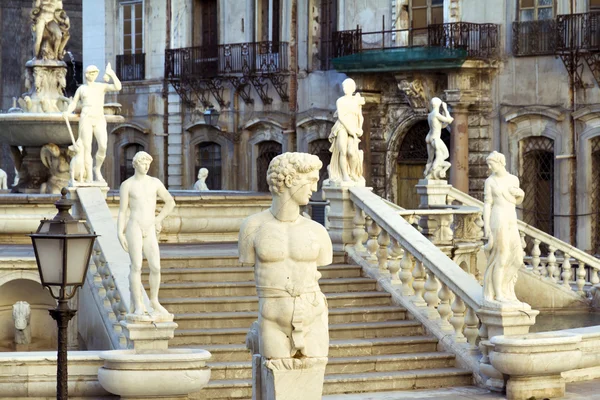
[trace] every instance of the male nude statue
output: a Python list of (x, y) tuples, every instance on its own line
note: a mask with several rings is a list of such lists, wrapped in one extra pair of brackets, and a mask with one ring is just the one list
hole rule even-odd
[(42, 49), (42, 42), (44, 38), (44, 33), (47, 31), (50, 43), (49, 44), (55, 59), (62, 60), (65, 46), (70, 36), (68, 31), (70, 24), (69, 19), (63, 9), (63, 0), (34, 0), (31, 16), (32, 20), (32, 30), (34, 42), (34, 58), (46, 58), (47, 55), (40, 54)]
[[(146, 175), (153, 158), (147, 153), (140, 150), (133, 158), (134, 175), (123, 182), (120, 187), (120, 205), (117, 224), (119, 240), (124, 250), (129, 253), (131, 261), (131, 269), (129, 277), (130, 289), (134, 310), (133, 314), (144, 315), (146, 311), (143, 301), (141, 277), (142, 262), (144, 255), (148, 261), (150, 272), (150, 301), (155, 314), (170, 314), (158, 301), (158, 295), (161, 278), (160, 269), (160, 257), (157, 237), (162, 228), (162, 222), (174, 209), (175, 203), (173, 198), (159, 179)], [(158, 216), (155, 217), (157, 197), (163, 200), (165, 204)], [(128, 220), (126, 215), (129, 208), (130, 214)]]
[[(446, 177), (446, 172), (451, 165), (448, 161), (444, 161), (449, 157), (449, 152), (447, 147), (441, 138), (441, 131), (454, 121), (448, 112), (446, 103), (441, 101), (441, 99), (434, 97), (431, 101), (431, 111), (428, 115), (428, 121), (430, 129), (426, 137), (427, 150), (428, 154), (428, 159), (424, 173), (425, 179), (442, 179)], [(443, 109), (443, 115), (439, 109), (441, 105)]]
[(86, 181), (88, 183), (92, 181), (92, 169), (93, 165), (92, 154), (92, 141), (95, 136), (98, 147), (96, 155), (96, 164), (94, 170), (95, 180), (101, 182), (105, 181), (101, 173), (101, 167), (106, 157), (108, 135), (107, 134), (107, 124), (104, 112), (104, 101), (106, 92), (115, 91), (120, 91), (122, 86), (120, 81), (111, 67), (109, 62), (106, 67), (104, 79), (108, 82), (110, 77), (114, 83), (110, 84), (95, 82), (99, 72), (98, 68), (92, 65), (87, 67), (85, 73), (86, 83), (78, 88), (72, 101), (63, 114), (66, 118), (74, 111), (79, 100), (82, 104), (81, 114), (79, 124), (79, 134), (78, 139), (82, 139)]
[(312, 357), (327, 358), (329, 345), (327, 300), (319, 288), (318, 280), (321, 276), (316, 267), (332, 264), (332, 244), (326, 229), (321, 225), (300, 215), (300, 206), (308, 204), (311, 194), (316, 191), (322, 163), (317, 156), (303, 153), (285, 153), (274, 158), (269, 165), (267, 176), (270, 191), (273, 196), (271, 207), (267, 210), (249, 217), (242, 223), (239, 238), (240, 262), (254, 264), (256, 285), (259, 301), (259, 352), (265, 359), (278, 359)]
[(362, 115), (362, 107), (365, 103), (365, 99), (358, 93), (354, 94), (356, 87), (354, 80), (347, 78), (342, 83), (344, 95), (336, 101), (336, 108), (337, 120), (331, 130), (329, 137), (331, 144), (330, 151), (332, 154), (329, 170), (329, 180), (333, 182), (347, 182), (351, 181), (360, 182), (364, 182), (363, 173), (363, 158), (362, 153), (359, 149), (360, 138), (363, 134), (362, 126), (364, 119)]

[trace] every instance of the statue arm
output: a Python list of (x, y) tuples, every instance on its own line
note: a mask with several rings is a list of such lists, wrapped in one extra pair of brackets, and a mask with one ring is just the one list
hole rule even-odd
[(64, 116), (68, 116), (68, 114), (72, 114), (75, 109), (80, 99), (80, 92), (81, 88), (78, 88), (72, 100), (67, 107), (63, 114)]
[(523, 203), (525, 193), (521, 188), (520, 190), (520, 185), (518, 177), (514, 176), (515, 187), (510, 188), (510, 192), (515, 198), (515, 205), (519, 205)]
[(317, 262), (317, 266), (325, 266), (329, 265), (333, 263), (333, 252), (331, 239), (327, 231), (323, 226), (319, 226), (319, 237), (321, 245)]
[(348, 133), (348, 134), (355, 135), (358, 133), (356, 127), (353, 126), (351, 119), (349, 116), (350, 113), (345, 110), (343, 104), (341, 107), (338, 99), (337, 108), (338, 119)]
[(127, 216), (126, 216), (129, 205), (129, 184), (126, 180), (123, 184), (121, 184), (119, 193), (120, 195), (120, 202), (117, 223), (118, 237), (121, 244), (123, 248), (127, 253), (128, 247), (127, 241), (125, 237), (125, 229)]
[(176, 204), (172, 196), (165, 187), (161, 181), (155, 178), (155, 182), (157, 182), (158, 186), (157, 193), (158, 197), (163, 200), (165, 204), (159, 214), (156, 218), (155, 224), (159, 226), (161, 225), (163, 220), (174, 210)]
[(251, 218), (253, 217), (247, 217), (243, 222), (241, 226), (239, 235), (238, 240), (238, 244), (239, 258), (240, 262), (255, 265), (254, 237), (258, 227), (253, 224)]
[(111, 77), (113, 82), (114, 83), (105, 85), (105, 91), (120, 91), (122, 88), (122, 84), (121, 82), (112, 68), (110, 63), (108, 63), (106, 68), (106, 72), (105, 73)]
[(484, 204), (483, 211), (484, 231), (484, 235), (489, 238), (491, 237), (490, 218), (491, 210), (493, 203), (493, 199), (491, 191), (490, 182), (489, 184), (489, 177), (484, 184)]

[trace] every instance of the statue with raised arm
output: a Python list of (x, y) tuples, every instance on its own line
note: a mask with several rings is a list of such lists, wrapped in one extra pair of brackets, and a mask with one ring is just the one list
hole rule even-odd
[(337, 120), (330, 132), (329, 139), (331, 143), (330, 152), (332, 153), (331, 160), (328, 170), (329, 174), (328, 183), (335, 185), (345, 184), (365, 186), (365, 181), (363, 174), (363, 151), (359, 149), (360, 138), (363, 134), (362, 126), (364, 121), (362, 114), (362, 107), (365, 103), (365, 99), (358, 93), (354, 94), (356, 87), (354, 80), (347, 78), (342, 83), (344, 95), (336, 101), (336, 112)]
[[(426, 137), (428, 159), (424, 173), (425, 179), (438, 180), (446, 178), (446, 172), (451, 166), (450, 162), (446, 161), (449, 157), (449, 152), (447, 147), (441, 138), (441, 131), (454, 121), (448, 112), (446, 103), (441, 101), (441, 99), (434, 97), (431, 101), (431, 111), (428, 115), (428, 123), (430, 129)], [(442, 107), (443, 113), (440, 112), (440, 106)]]
[(254, 265), (257, 294), (259, 298), (259, 311), (258, 322), (250, 332), (247, 341), (252, 350), (258, 351), (252, 362), (260, 362), (260, 377), (254, 376), (255, 393), (259, 394), (256, 400), (273, 400), (286, 391), (302, 392), (305, 400), (320, 400), (329, 345), (327, 301), (320, 289), (318, 281), (321, 275), (317, 267), (332, 264), (332, 243), (328, 233), (323, 226), (301, 215), (300, 207), (308, 204), (313, 192), (317, 191), (317, 184), (322, 163), (317, 156), (304, 153), (284, 153), (271, 160), (267, 173), (267, 179), (272, 197), (272, 203), (269, 209), (246, 218), (241, 226), (238, 243), (240, 262)]
[(205, 168), (200, 168), (200, 169), (197, 176), (198, 180), (194, 183), (193, 190), (202, 191), (208, 191), (209, 189), (206, 184), (206, 180), (208, 176), (209, 171)]
[[(131, 298), (132, 314), (143, 317), (147, 312), (143, 300), (143, 288), (141, 280), (142, 261), (144, 257), (147, 259), (150, 271), (150, 302), (153, 309), (152, 317), (170, 318), (171, 314), (158, 302), (158, 293), (161, 280), (160, 265), (160, 256), (158, 242), (158, 235), (162, 228), (162, 222), (173, 210), (176, 202), (159, 179), (146, 175), (153, 158), (147, 153), (140, 150), (133, 158), (134, 175), (123, 182), (120, 187), (120, 205), (117, 224), (119, 240), (124, 250), (129, 253), (131, 264), (129, 279)], [(164, 200), (164, 205), (159, 215), (155, 216), (157, 198)], [(127, 219), (127, 210), (129, 210), (129, 218)]]
[(485, 301), (491, 302), (523, 304), (515, 296), (515, 287), (518, 271), (523, 264), (523, 250), (517, 223), (516, 205), (521, 204), (524, 198), (524, 192), (519, 186), (519, 179), (505, 170), (506, 163), (504, 155), (493, 150), (486, 160), (491, 173), (484, 183), (484, 207), (483, 211), (484, 227), (484, 234), (488, 238), (488, 242), (484, 248), (487, 258), (487, 266), (484, 277), (483, 289)]
[[(95, 176), (95, 181), (105, 182), (101, 172), (101, 167), (106, 156), (108, 136), (107, 131), (107, 124), (104, 112), (104, 108), (105, 92), (120, 91), (122, 86), (120, 81), (111, 67), (110, 63), (108, 63), (105, 72), (104, 79), (107, 83), (112, 78), (112, 84), (97, 82), (95, 81), (99, 73), (98, 67), (92, 65), (88, 66), (85, 71), (86, 83), (82, 85), (78, 88), (72, 101), (68, 106), (63, 115), (67, 118), (76, 109), (78, 101), (81, 101), (81, 112), (79, 124), (79, 133), (78, 140), (81, 140), (83, 157), (84, 162), (86, 182), (92, 182), (92, 177)], [(97, 150), (95, 158), (96, 163), (93, 169), (92, 148), (92, 141), (95, 136), (97, 144)]]
[(34, 45), (34, 59), (47, 60), (62, 60), (64, 55), (64, 50), (69, 39), (70, 20), (63, 9), (63, 0), (34, 0), (31, 14), (33, 39)]

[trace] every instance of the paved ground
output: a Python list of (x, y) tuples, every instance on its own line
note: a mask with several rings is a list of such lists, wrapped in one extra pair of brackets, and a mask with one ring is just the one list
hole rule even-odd
[[(460, 387), (456, 388), (446, 388), (438, 390), (421, 390), (402, 392), (386, 392), (367, 394), (366, 393), (353, 395), (349, 394), (343, 395), (324, 396), (322, 400), (419, 400), (423, 399), (440, 400), (485, 400), (489, 399), (504, 400), (507, 398), (502, 394), (496, 393), (483, 389), (475, 387)], [(566, 396), (561, 398), (565, 400), (591, 400), (600, 399), (600, 380), (576, 383), (567, 385), (567, 391)], [(544, 400), (540, 398), (535, 400)]]

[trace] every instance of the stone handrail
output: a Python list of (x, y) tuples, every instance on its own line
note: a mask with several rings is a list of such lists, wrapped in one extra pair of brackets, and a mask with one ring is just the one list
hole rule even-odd
[[(585, 288), (600, 283), (600, 260), (577, 248), (550, 235), (518, 219), (518, 227), (520, 232), (525, 253), (526, 268), (550, 281), (565, 287), (570, 287), (580, 295), (585, 296)], [(448, 204), (457, 201), (465, 205), (482, 208), (484, 203), (452, 187), (448, 195)]]
[[(380, 197), (372, 193), (369, 188), (349, 188), (351, 202), (355, 211), (352, 234), (353, 243), (346, 246), (346, 250), (351, 258), (361, 266), (369, 276), (376, 278), (383, 289), (398, 296), (398, 301), (404, 306), (431, 331), (442, 340), (443, 345), (451, 347), (473, 370), (477, 370), (477, 340), (479, 336), (479, 319), (476, 313), (481, 307), (483, 302), (483, 291), (481, 286), (473, 276), (462, 269), (435, 245), (410, 224), (399, 214), (397, 209), (389, 207)], [(457, 345), (464, 350), (456, 351)]]

